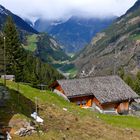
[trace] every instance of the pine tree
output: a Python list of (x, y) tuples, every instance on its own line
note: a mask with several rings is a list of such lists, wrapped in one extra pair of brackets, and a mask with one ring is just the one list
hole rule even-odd
[(118, 75), (123, 79), (125, 75), (125, 72), (123, 68), (120, 68), (118, 71)]
[(136, 76), (139, 81), (140, 79), (140, 71), (138, 71)]
[(4, 34), (6, 38), (6, 55), (8, 62), (6, 73), (8, 74), (12, 74), (15, 75), (16, 81), (22, 81), (22, 76), (23, 64), (23, 60), (24, 54), (23, 56), (24, 51), (22, 47), (21, 46), (21, 45), (18, 32), (17, 31), (16, 26), (15, 26), (13, 21), (11, 17), (8, 17), (4, 27)]
[(3, 74), (4, 74), (4, 66), (3, 68), (4, 64), (4, 55), (3, 52), (4, 54), (3, 49), (4, 44), (3, 41), (3, 37), (0, 33), (0, 75)]
[(41, 83), (47, 83), (48, 85), (52, 83), (52, 81), (55, 81), (56, 79), (63, 78), (63, 76), (51, 66), (42, 62), (39, 58), (35, 57), (31, 52), (28, 52), (23, 49), (20, 41), (18, 31), (17, 33), (16, 27), (13, 22), (11, 17), (8, 17), (8, 18), (4, 27), (4, 35), (6, 38), (6, 55), (8, 62), (7, 60), (6, 72), (7, 74), (11, 74), (15, 75), (16, 81), (19, 82), (24, 82), (29, 83), (33, 86), (36, 86)]
[(137, 78), (134, 82), (134, 91), (140, 95), (140, 80), (138, 79)]
[(134, 81), (129, 74), (124, 76), (124, 80), (134, 91)]

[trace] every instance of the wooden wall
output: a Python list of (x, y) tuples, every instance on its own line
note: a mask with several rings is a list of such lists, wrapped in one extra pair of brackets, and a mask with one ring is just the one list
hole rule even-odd
[(81, 106), (82, 108), (84, 106), (91, 107), (93, 102), (93, 96), (86, 96), (82, 97), (77, 97), (69, 99), (70, 101), (75, 103), (76, 104)]
[[(112, 103), (102, 104), (93, 96), (87, 96), (83, 97), (78, 97), (70, 99), (70, 101), (75, 103), (76, 104), (81, 106), (79, 107), (88, 106), (86, 107), (91, 107), (94, 102), (100, 109), (107, 110), (116, 110), (119, 114), (123, 114), (128, 112), (129, 108), (129, 102), (127, 101), (123, 101), (119, 103)], [(83, 104), (84, 102), (82, 101), (85, 101), (85, 104)]]
[[(126, 112), (128, 112), (129, 108), (129, 101), (123, 101), (118, 103), (114, 103), (113, 101), (113, 103), (101, 104), (98, 100), (97, 98), (92, 95), (92, 96), (75, 97), (68, 99), (72, 102), (73, 102), (81, 107), (85, 106), (90, 107), (91, 107), (94, 102), (100, 109), (107, 110), (113, 110), (111, 109), (117, 110), (117, 112), (121, 114), (121, 113)], [(56, 89), (62, 93), (65, 94), (63, 89), (62, 88), (58, 83), (55, 87), (55, 89)]]
[(121, 114), (128, 113), (129, 109), (129, 101), (125, 101), (125, 102), (120, 103), (117, 108), (117, 112)]
[(57, 85), (55, 89), (59, 91), (64, 94), (64, 90), (62, 89), (60, 85), (58, 85), (58, 87)]

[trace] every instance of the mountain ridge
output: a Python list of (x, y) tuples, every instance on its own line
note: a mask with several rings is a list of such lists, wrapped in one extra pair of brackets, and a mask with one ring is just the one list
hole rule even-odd
[[(33, 86), (36, 86), (41, 82), (50, 84), (51, 82), (56, 80), (57, 79), (64, 77), (60, 72), (59, 72), (50, 64), (48, 60), (44, 61), (42, 60), (41, 55), (37, 56), (34, 51), (38, 48), (38, 44), (36, 43), (40, 43), (40, 47), (41, 49), (43, 45), (44, 49), (46, 47), (49, 49), (47, 50), (40, 49), (45, 53), (46, 56), (47, 51), (51, 49), (50, 55), (54, 58), (53, 54), (58, 48), (59, 52), (61, 52), (60, 47), (48, 34), (40, 34), (31, 27), (24, 21), (19, 17), (15, 15), (8, 10), (1, 6), (0, 9), (0, 21), (1, 25), (0, 32), (0, 48), (2, 55), (1, 53), (0, 62), (0, 66), (1, 70), (0, 71), (0, 75), (4, 74), (4, 70), (3, 72), (4, 66), (4, 53), (3, 46), (4, 42), (3, 37), (1, 33), (4, 29), (2, 28), (5, 27), (6, 28), (5, 24), (8, 22), (11, 25), (9, 29), (8, 27), (8, 34), (10, 31), (10, 35), (6, 35), (6, 33), (4, 34), (6, 37), (6, 38), (10, 43), (12, 42), (11, 46), (10, 45), (6, 45), (6, 47), (8, 46), (12, 47), (15, 44), (11, 40), (15, 37), (12, 31), (13, 27), (16, 34), (17, 32), (17, 39), (19, 36), (19, 44), (17, 45), (20, 49), (21, 48), (22, 53), (21, 54), (17, 54), (19, 55), (23, 58), (23, 62), (19, 62), (24, 64), (23, 67), (24, 70), (20, 72), (22, 76), (17, 76), (22, 78), (19, 79), (23, 81), (20, 82), (25, 82), (29, 83)], [(37, 39), (38, 37), (43, 38), (45, 43), (46, 44), (42, 44), (41, 42), (40, 40), (38, 41)], [(12, 74), (12, 70), (8, 73)], [(55, 50), (52, 49), (55, 47)], [(7, 20), (7, 16), (9, 20)], [(10, 18), (8, 17), (11, 16)]]
[(53, 62), (60, 61), (64, 61), (70, 58), (64, 53), (64, 52), (61, 48), (61, 47), (55, 39), (48, 34), (46, 33), (40, 33), (38, 32), (29, 25), (30, 24), (28, 20), (27, 23), (22, 19), (18, 16), (14, 14), (8, 10), (4, 7), (0, 5), (0, 23), (1, 27), (0, 29), (1, 31), (3, 27), (6, 20), (8, 16), (11, 16), (13, 20), (16, 25), (17, 28), (20, 33), (20, 38), (24, 47), (26, 50), (31, 52), (36, 56), (40, 58), (43, 62), (48, 63), (52, 65), (53, 65)]
[(29, 33), (33, 33), (37, 34), (39, 32), (34, 29), (21, 18), (18, 16), (14, 14), (10, 11), (6, 9), (6, 8), (1, 5), (0, 6), (0, 28), (4, 27), (3, 26), (3, 23), (6, 21), (7, 17), (7, 16), (11, 16), (15, 23), (18, 28), (19, 29), (20, 29)]
[[(140, 64), (140, 18), (140, 14), (139, 1), (134, 4), (135, 5), (129, 9), (124, 15), (119, 18), (110, 26), (105, 30), (101, 32), (94, 37), (90, 43), (79, 55), (76, 61), (75, 62), (76, 65), (79, 70), (79, 76), (86, 75), (104, 75), (117, 74), (118, 70), (122, 68), (128, 73), (135, 74), (138, 72)], [(129, 12), (132, 11), (134, 12)]]
[(73, 16), (71, 18), (64, 20), (66, 21), (60, 20), (53, 21), (43, 20), (40, 19), (35, 22), (35, 24), (34, 28), (39, 31), (47, 32), (55, 38), (56, 38), (61, 46), (63, 46), (64, 51), (68, 53), (74, 53), (80, 51), (91, 39), (93, 35), (104, 29), (110, 25), (116, 17), (112, 17), (107, 19), (91, 18), (85, 18)]

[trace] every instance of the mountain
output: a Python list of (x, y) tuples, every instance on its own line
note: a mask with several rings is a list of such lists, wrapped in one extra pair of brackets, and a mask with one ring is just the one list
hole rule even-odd
[(137, 0), (135, 4), (133, 5), (135, 6), (133, 6), (127, 11), (125, 15), (126, 15), (135, 11), (135, 10), (140, 8), (140, 0)]
[[(52, 59), (51, 62), (56, 59), (60, 60), (60, 56), (58, 59), (58, 54), (62, 56), (61, 60), (65, 60), (64, 59), (63, 55), (67, 56), (65, 54), (60, 47), (53, 38), (46, 34), (40, 34), (26, 23), (26, 22), (19, 17), (13, 14), (9, 11), (4, 8), (5, 7), (0, 6), (0, 26), (1, 24), (0, 33), (0, 75), (3, 74), (4, 64), (4, 51), (3, 47), (4, 41), (1, 33), (3, 30), (3, 26), (4, 26), (8, 16), (11, 16), (12, 18), (9, 23), (11, 28), (7, 28), (9, 32), (10, 36), (7, 36), (5, 32), (6, 38), (6, 42), (8, 39), (8, 42), (12, 40), (12, 35), (14, 35), (11, 29), (15, 29), (14, 24), (16, 25), (17, 29), (20, 34), (20, 41), (25, 49), (22, 50), (23, 53), (19, 54), (23, 59), (23, 70), (21, 76), (22, 74), (22, 82), (30, 83), (31, 85), (36, 86), (37, 84), (44, 83), (50, 84), (51, 82), (61, 78), (64, 77), (61, 73), (56, 70), (51, 64), (50, 66), (50, 62), (47, 58), (51, 56)], [(38, 52), (42, 52), (37, 55), (36, 51), (39, 50)], [(9, 73), (12, 74), (12, 72)], [(15, 45), (14, 43), (13, 46)]]
[(15, 23), (18, 29), (23, 32), (33, 33), (37, 34), (38, 32), (34, 29), (21, 18), (18, 16), (14, 14), (10, 11), (8, 10), (4, 7), (0, 5), (0, 29), (2, 29), (3, 25), (5, 22), (8, 16), (11, 16)]
[(58, 40), (61, 45), (62, 45), (65, 52), (69, 53), (73, 53), (77, 52), (83, 48), (87, 43), (91, 41), (91, 39), (94, 35), (100, 31), (101, 31), (110, 25), (116, 17), (107, 18), (102, 19), (94, 18), (86, 18), (72, 17), (66, 20), (61, 20), (51, 21), (47, 20), (39, 19), (35, 22), (33, 27), (38, 31), (41, 32), (47, 32)]
[(28, 20), (25, 20), (25, 21), (18, 16), (14, 14), (2, 6), (0, 6), (0, 30), (2, 30), (2, 26), (3, 27), (8, 16), (11, 16), (17, 28), (20, 33), (21, 40), (23, 45), (25, 49), (31, 52), (36, 56), (40, 58), (43, 62), (48, 63), (55, 66), (54, 62), (55, 63), (60, 63), (69, 59), (69, 58), (62, 49), (60, 45), (58, 44), (56, 40), (46, 33), (39, 33), (34, 29), (31, 27), (32, 23)]
[(75, 64), (79, 70), (79, 74), (80, 76), (84, 75), (86, 76), (93, 75), (97, 75), (116, 74), (122, 67), (127, 73), (136, 74), (140, 68), (140, 1), (137, 1), (134, 6), (129, 9), (126, 13), (126, 14), (116, 20), (112, 25), (102, 32), (97, 34), (92, 40), (88, 46), (83, 49), (75, 61)]
[(61, 47), (54, 38), (45, 33), (41, 33), (39, 34), (35, 34), (26, 36), (26, 37), (25, 41), (26, 40), (24, 44), (24, 48), (27, 50), (32, 52), (44, 62), (51, 63), (49, 64), (58, 63), (56, 62), (61, 63), (63, 61), (68, 60), (69, 58), (62, 49)]
[(43, 62), (48, 63), (54, 67), (54, 68), (58, 69), (61, 73), (65, 74), (65, 76), (72, 76), (72, 77), (76, 75), (77, 70), (73, 64), (70, 62), (71, 58), (66, 54), (58, 43), (54, 38), (50, 36), (46, 33), (39, 33), (41, 34), (36, 34), (28, 35), (26, 36), (25, 41), (23, 47), (28, 51), (32, 52), (36, 57), (40, 58)]

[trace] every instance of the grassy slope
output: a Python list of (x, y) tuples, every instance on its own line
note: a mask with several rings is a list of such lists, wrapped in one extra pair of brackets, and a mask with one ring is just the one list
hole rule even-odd
[[(21, 138), (14, 136), (14, 140), (18, 140), (22, 139), (27, 140), (34, 140), (32, 139), (39, 140), (61, 140), (65, 139), (70, 140), (79, 140), (77, 139), (86, 140), (103, 139), (108, 140), (112, 140), (112, 139), (116, 140), (135, 139), (140, 139), (140, 133), (139, 135), (140, 125), (140, 118), (133, 117), (129, 116), (115, 116), (99, 114), (93, 112), (89, 110), (87, 110), (81, 109), (73, 104), (69, 103), (65, 101), (61, 98), (54, 94), (48, 91), (44, 92), (41, 92), (38, 90), (26, 85), (20, 84), (20, 89), (19, 98), (16, 90), (18, 85), (12, 82), (8, 82), (8, 87), (11, 94), (11, 99), (8, 103), (7, 105), (14, 110), (13, 116), (8, 120), (11, 122), (21, 119), (30, 119), (31, 108), (35, 105), (34, 104), (35, 97), (38, 97), (39, 101), (39, 105), (40, 109), (39, 113), (42, 118), (43, 118), (45, 122), (43, 127), (44, 133), (37, 135), (36, 134), (29, 137)], [(3, 115), (7, 116), (8, 114), (6, 109), (4, 112), (3, 110)], [(64, 111), (63, 109), (64, 107), (68, 109), (68, 111)], [(18, 103), (18, 98), (20, 99), (19, 101)], [(125, 129), (125, 128), (129, 128), (130, 129)], [(0, 113), (2, 113), (1, 110)], [(16, 129), (16, 124), (15, 127)]]
[[(60, 61), (61, 60), (57, 61), (55, 61), (59, 59), (58, 58), (60, 59), (62, 57), (63, 57), (68, 61), (67, 59), (71, 59), (63, 53), (62, 50), (54, 50), (50, 47), (46, 47), (46, 50), (41, 53), (42, 54), (41, 57), (44, 60), (48, 63), (48, 62), (54, 66), (54, 67), (59, 69), (64, 73), (70, 73), (70, 77), (72, 77), (76, 75), (77, 74), (77, 70), (75, 66), (73, 65), (72, 69), (71, 66), (73, 64), (67, 64), (63, 63), (65, 62), (64, 60)], [(35, 35), (28, 35), (27, 38), (27, 44), (29, 45), (24, 45), (23, 47), (27, 50), (33, 52), (37, 49), (38, 35), (34, 34)], [(50, 40), (47, 38), (50, 36), (46, 36), (45, 41), (42, 41), (44, 42), (46, 41), (47, 42), (43, 44), (42, 42), (42, 47), (43, 46), (49, 46), (51, 45), (47, 43), (50, 43)], [(55, 63), (57, 64), (54, 64)]]
[(27, 36), (27, 42), (28, 46), (24, 46), (25, 49), (30, 51), (33, 52), (36, 50), (37, 46), (36, 42), (37, 44), (37, 35), (33, 34), (35, 35), (31, 35)]

